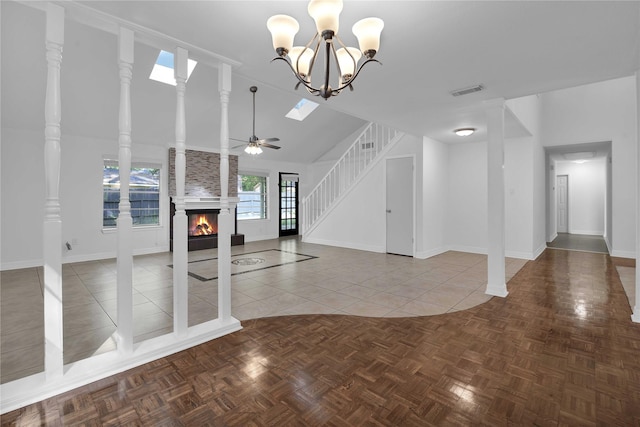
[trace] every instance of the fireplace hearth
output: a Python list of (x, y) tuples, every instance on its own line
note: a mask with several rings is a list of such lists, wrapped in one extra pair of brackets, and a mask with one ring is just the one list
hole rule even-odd
[[(218, 248), (218, 219), (219, 209), (186, 209), (188, 233), (188, 251)], [(237, 219), (235, 220), (233, 233), (231, 236), (231, 242), (232, 246), (244, 244), (244, 235), (237, 233)], [(170, 206), (170, 250), (173, 251), (173, 218), (175, 214), (175, 206), (172, 200)]]

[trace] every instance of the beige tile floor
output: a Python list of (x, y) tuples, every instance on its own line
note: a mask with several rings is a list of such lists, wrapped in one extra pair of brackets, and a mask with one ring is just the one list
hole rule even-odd
[[(459, 252), (449, 252), (424, 260), (407, 257), (303, 243), (296, 237), (249, 243), (231, 248), (235, 259), (244, 256), (262, 256), (254, 252), (277, 249), (317, 257), (270, 268), (248, 271), (232, 276), (232, 315), (242, 321), (260, 317), (296, 314), (341, 314), (382, 317), (426, 316), (467, 309), (490, 299), (484, 292), (486, 281), (486, 256)], [(67, 264), (63, 266), (64, 332), (64, 361), (68, 363), (116, 348), (112, 336), (116, 329), (116, 259)], [(44, 350), (42, 268), (1, 271), (0, 306), (0, 382), (5, 382), (43, 371)], [(135, 342), (170, 332), (172, 328), (172, 253), (135, 256), (133, 273), (134, 337)], [(217, 280), (202, 281), (189, 276), (189, 324), (193, 325), (217, 318)], [(506, 281), (516, 274), (527, 261), (515, 259), (506, 259)], [(188, 253), (190, 263), (216, 257), (216, 249)], [(215, 269), (216, 260), (206, 261)]]

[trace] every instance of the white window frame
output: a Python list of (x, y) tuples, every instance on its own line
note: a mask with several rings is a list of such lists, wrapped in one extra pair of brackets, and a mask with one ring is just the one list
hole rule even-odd
[[(166, 178), (163, 165), (159, 162), (132, 161), (131, 168), (142, 168), (159, 169), (158, 196), (158, 218), (157, 223), (145, 224), (133, 224), (133, 229), (145, 229), (157, 227), (162, 227), (163, 221), (163, 183)], [(103, 199), (101, 208), (102, 214), (102, 219), (101, 224), (103, 231), (114, 231), (117, 229), (117, 225), (105, 225), (104, 222), (105, 201), (104, 203), (105, 186), (103, 180), (102, 189)], [(103, 178), (104, 176), (104, 168), (108, 166), (114, 166), (119, 167), (119, 161), (111, 158), (103, 158)], [(131, 205), (132, 213), (135, 208)], [(131, 196), (131, 185), (130, 187), (130, 198)]]
[[(269, 198), (270, 194), (270, 188), (269, 190), (270, 180), (269, 173), (265, 172), (249, 171), (240, 171), (238, 174), (238, 197), (239, 201), (236, 209), (237, 213), (236, 216), (238, 221), (263, 221), (269, 219), (270, 202)], [(260, 204), (261, 208), (260, 209), (265, 215), (258, 217), (254, 216), (245, 216), (244, 208), (241, 193), (248, 193), (242, 191), (241, 181), (243, 176), (253, 176), (265, 178), (264, 193), (259, 195), (261, 196)]]

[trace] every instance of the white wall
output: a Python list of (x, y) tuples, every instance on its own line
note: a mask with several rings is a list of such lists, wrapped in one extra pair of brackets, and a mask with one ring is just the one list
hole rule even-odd
[(452, 250), (476, 253), (486, 253), (488, 228), (487, 205), (488, 184), (487, 179), (487, 142), (482, 142), (452, 144), (449, 148), (449, 162), (447, 174), (447, 212), (445, 226), (447, 247)]
[(606, 159), (598, 159), (579, 164), (568, 161), (556, 161), (556, 175), (568, 175), (568, 232), (574, 234), (598, 235), (603, 236), (605, 228), (605, 209)]
[(612, 141), (612, 206), (611, 219), (612, 223), (611, 252), (612, 256), (635, 257), (636, 167), (636, 151), (637, 147), (636, 122), (638, 113), (635, 96), (636, 90), (634, 76), (541, 94), (542, 120), (542, 141), (544, 146), (551, 146), (604, 141)]
[(417, 195), (416, 254), (416, 258), (427, 258), (446, 251), (445, 240), (445, 220), (448, 208), (447, 173), (449, 158), (449, 149), (447, 145), (424, 136), (422, 144), (422, 155), (416, 165), (417, 169), (416, 175), (418, 187)]
[(302, 199), (312, 189), (309, 180), (308, 167), (303, 164), (265, 160), (259, 156), (251, 157), (242, 153), (239, 157), (239, 162), (238, 166), (240, 174), (249, 174), (253, 172), (265, 173), (268, 174), (268, 219), (242, 220), (238, 220), (238, 233), (245, 235), (245, 242), (278, 238), (279, 234), (279, 189), (278, 184), (279, 176), (279, 172), (294, 173), (299, 173), (299, 195), (298, 195), (300, 206)]
[[(116, 230), (103, 231), (102, 226), (102, 195), (103, 161), (105, 157), (117, 159), (118, 146), (116, 141), (101, 140), (63, 134), (61, 144), (60, 196), (62, 222), (63, 263), (116, 257)], [(42, 265), (42, 226), (44, 214), (44, 138), (43, 133), (2, 128), (2, 261), (2, 269), (20, 268)], [(162, 164), (161, 225), (157, 227), (134, 228), (134, 254), (149, 253), (168, 250), (168, 197), (166, 192), (167, 172), (167, 149), (163, 147), (135, 144), (135, 140), (131, 148), (133, 161), (142, 161)], [(72, 243), (72, 250), (68, 251), (64, 245), (67, 241)]]
[(534, 248), (533, 237), (533, 217), (534, 213), (533, 194), (533, 157), (533, 142), (531, 137), (522, 137), (524, 138), (508, 139), (505, 143), (505, 165), (504, 169), (505, 177), (505, 250), (506, 256), (528, 259), (533, 258), (532, 252)]
[[(307, 242), (379, 252), (386, 252), (386, 222), (384, 161), (381, 161), (351, 190), (306, 238)], [(388, 153), (388, 157), (395, 157), (403, 155), (413, 155), (417, 157), (421, 150), (422, 139), (406, 134)]]
[[(506, 199), (507, 217), (506, 247), (512, 252), (522, 250), (528, 254), (525, 258), (535, 258), (542, 253), (546, 246), (546, 223), (545, 219), (546, 195), (545, 152), (540, 139), (541, 128), (540, 123), (540, 96), (534, 95), (505, 101), (514, 116), (529, 132), (531, 136), (521, 138), (521, 143), (528, 145), (524, 156), (515, 157), (510, 160), (508, 156), (509, 150), (508, 145), (506, 151), (506, 178), (507, 185), (514, 179), (519, 181), (526, 179), (526, 187), (521, 187), (521, 192), (514, 198), (508, 185)], [(525, 171), (529, 176), (518, 179), (514, 174), (518, 169), (520, 165), (525, 165)], [(527, 223), (518, 220), (512, 215), (520, 215), (526, 211)], [(522, 240), (514, 239), (518, 235), (522, 236)]]

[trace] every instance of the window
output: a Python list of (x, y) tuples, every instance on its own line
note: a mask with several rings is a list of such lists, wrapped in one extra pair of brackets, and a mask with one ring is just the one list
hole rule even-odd
[[(175, 86), (177, 85), (174, 73), (174, 53), (161, 50), (154, 65), (151, 73), (148, 79)], [(197, 64), (197, 62), (188, 58), (187, 73), (187, 81)]]
[(267, 176), (257, 175), (248, 175), (238, 174), (238, 192), (239, 202), (237, 206), (237, 220), (254, 219), (267, 219), (267, 214), (268, 180)]
[[(132, 163), (129, 188), (132, 220), (134, 227), (140, 226), (159, 225), (160, 221), (160, 166), (140, 163)], [(103, 174), (103, 228), (116, 228), (116, 222), (119, 212), (120, 190), (120, 175), (117, 161), (105, 160)]]

